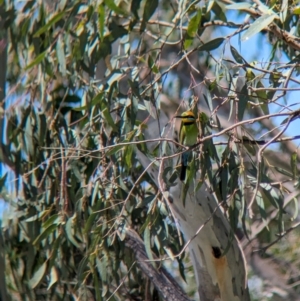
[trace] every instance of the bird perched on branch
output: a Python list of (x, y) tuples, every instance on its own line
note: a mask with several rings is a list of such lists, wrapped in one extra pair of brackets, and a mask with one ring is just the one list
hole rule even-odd
[[(189, 110), (184, 112), (179, 116), (175, 116), (175, 118), (180, 118), (181, 120), (181, 124), (179, 136), (179, 141), (182, 145), (187, 146), (191, 146), (195, 144), (196, 144), (199, 132), (196, 121), (196, 118), (193, 112)], [(187, 168), (190, 155), (190, 152), (186, 152), (182, 154), (181, 159), (181, 169), (180, 180), (184, 182), (186, 175), (186, 170)]]

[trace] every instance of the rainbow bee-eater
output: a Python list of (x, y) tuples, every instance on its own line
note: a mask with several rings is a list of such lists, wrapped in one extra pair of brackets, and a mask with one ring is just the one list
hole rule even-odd
[[(175, 116), (175, 118), (180, 118), (181, 120), (181, 124), (179, 136), (179, 141), (182, 145), (187, 146), (191, 146), (195, 144), (196, 144), (199, 132), (196, 121), (196, 118), (193, 112), (189, 110), (184, 112), (179, 116)], [(180, 180), (184, 182), (186, 175), (186, 170), (187, 168), (190, 155), (190, 152), (186, 152), (182, 154), (181, 159), (181, 167)]]

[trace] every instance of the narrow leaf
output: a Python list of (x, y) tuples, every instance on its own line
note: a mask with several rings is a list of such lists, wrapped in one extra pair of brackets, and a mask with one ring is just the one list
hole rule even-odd
[(3, 187), (5, 187), (6, 180), (7, 176), (7, 173), (5, 173), (0, 179), (0, 192), (1, 192)]
[(140, 7), (141, 0), (132, 0), (131, 5), (130, 11), (132, 12), (136, 19), (138, 19), (139, 18), (138, 13), (138, 11)]
[(56, 51), (57, 57), (59, 64), (59, 68), (63, 76), (67, 75), (66, 74), (66, 61), (64, 49), (64, 45), (62, 40), (62, 36), (60, 35), (57, 42), (56, 47)]
[(65, 15), (66, 11), (63, 11), (58, 13), (50, 19), (48, 23), (39, 29), (34, 35), (34, 37), (38, 37), (43, 33), (47, 31), (48, 31), (48, 29), (57, 22)]
[(102, 3), (100, 6), (99, 4), (98, 11), (98, 26), (100, 38), (101, 42), (102, 41), (104, 37), (105, 23), (105, 9)]
[(25, 67), (25, 71), (30, 69), (41, 62), (42, 62), (46, 55), (47, 51), (47, 50), (37, 56), (30, 64)]
[(298, 201), (296, 197), (294, 198), (293, 199), (295, 208), (294, 209), (294, 213), (292, 219), (295, 220), (298, 216), (298, 210), (299, 212), (298, 205)]
[(213, 106), (211, 96), (211, 94), (209, 90), (207, 90), (206, 95), (204, 93), (203, 96), (208, 107), (211, 113), (213, 110)]
[(40, 242), (49, 236), (58, 226), (57, 224), (53, 224), (48, 227), (34, 240), (33, 244), (34, 246), (38, 246)]
[(106, 156), (110, 156), (118, 152), (124, 148), (126, 147), (123, 145), (119, 146), (117, 145), (111, 148), (106, 152)]
[(148, 257), (151, 261), (152, 264), (155, 268), (155, 264), (153, 260), (154, 260), (151, 248), (151, 243), (150, 230), (148, 225), (145, 229), (144, 234), (144, 240), (146, 252), (148, 256)]
[(52, 285), (56, 283), (58, 279), (58, 273), (55, 267), (54, 266), (51, 268), (50, 277), (50, 281), (48, 286), (47, 289), (48, 291), (52, 286)]
[(240, 3), (236, 3), (228, 5), (225, 8), (228, 10), (245, 10), (250, 9), (252, 5), (250, 3), (246, 2), (242, 2)]
[(231, 53), (234, 58), (236, 61), (237, 62), (240, 64), (244, 64), (248, 65), (248, 63), (246, 61), (238, 52), (233, 46), (230, 46)]
[(192, 43), (195, 36), (198, 30), (199, 24), (201, 21), (202, 12), (201, 9), (199, 9), (196, 14), (192, 17), (188, 25), (188, 27), (186, 33), (186, 37), (184, 43), (184, 45), (185, 49), (189, 47)]
[(261, 31), (268, 26), (268, 25), (272, 23), (275, 18), (277, 18), (277, 15), (275, 14), (270, 14), (272, 15), (265, 14), (260, 17), (252, 24), (250, 26), (246, 32), (245, 32), (241, 38), (242, 41), (248, 40), (248, 39)]
[(73, 225), (75, 221), (74, 220), (75, 216), (71, 218), (70, 217), (66, 224), (65, 228), (68, 239), (76, 248), (81, 249), (81, 247), (80, 245), (76, 240), (73, 234)]
[(245, 84), (242, 89), (238, 95), (239, 100), (238, 105), (238, 118), (240, 121), (243, 120), (244, 113), (248, 102), (248, 92), (247, 87)]
[(46, 271), (47, 266), (47, 262), (44, 262), (34, 274), (32, 278), (31, 278), (29, 282), (29, 286), (33, 289), (34, 288), (39, 284), (43, 277)]
[(291, 156), (291, 161), (290, 159), (291, 165), (291, 166), (293, 177), (293, 181), (295, 181), (298, 175), (297, 160), (297, 152), (294, 152)]
[(217, 48), (224, 42), (225, 38), (218, 38), (214, 39), (198, 47), (198, 50), (201, 51), (209, 51), (213, 50)]
[(123, 10), (123, 9), (116, 5), (115, 1), (113, 0), (105, 0), (105, 4), (106, 4), (108, 8), (116, 12), (117, 14), (122, 15), (126, 15), (124, 16), (128, 15), (127, 12)]
[(140, 32), (143, 32), (145, 30), (146, 24), (157, 8), (158, 6), (158, 0), (146, 0), (146, 4), (145, 5), (144, 10)]

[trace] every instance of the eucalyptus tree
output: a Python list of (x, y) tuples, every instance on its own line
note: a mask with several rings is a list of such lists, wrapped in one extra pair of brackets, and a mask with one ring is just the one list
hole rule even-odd
[[(9, 210), (4, 214), (0, 239), (0, 280), (1, 300), (138, 300), (250, 300), (247, 270), (272, 284), (259, 292), (296, 300), (299, 292), (297, 273), (299, 264), (293, 246), (298, 236), (294, 230), (298, 225), (298, 174), (296, 137), (286, 137), (285, 133), (294, 131), (299, 113), (297, 100), (293, 93), (298, 90), (298, 53), (300, 46), (297, 36), (299, 8), (288, 1), (273, 1), (268, 6), (259, 1), (236, 3), (226, 0), (204, 2), (200, 1), (105, 0), (101, 1), (20, 1), (0, 1), (0, 36), (1, 164), (0, 197), (9, 204)], [(198, 142), (187, 149), (177, 141), (180, 123), (173, 118), (188, 109), (194, 110), (199, 131)], [(188, 151), (191, 157), (185, 181), (179, 180), (181, 154)], [(262, 43), (251, 45), (252, 57), (241, 51), (248, 40)], [(262, 58), (261, 45), (268, 45), (264, 61), (254, 61)], [(287, 283), (277, 270), (283, 267), (289, 278)], [(284, 235), (289, 240), (284, 244), (277, 243)], [(277, 259), (269, 264), (272, 257)]]

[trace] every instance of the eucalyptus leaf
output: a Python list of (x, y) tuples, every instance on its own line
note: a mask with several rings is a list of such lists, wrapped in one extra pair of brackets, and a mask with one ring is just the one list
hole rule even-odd
[(29, 70), (30, 69), (36, 65), (37, 65), (43, 61), (47, 53), (47, 51), (43, 51), (45, 52), (40, 53), (32, 62), (25, 67), (25, 71)]
[(152, 252), (151, 245), (151, 241), (150, 230), (149, 226), (147, 226), (144, 231), (144, 237), (145, 249), (148, 257), (151, 262), (151, 263), (155, 268), (155, 264)]
[(143, 16), (141, 25), (140, 32), (143, 32), (146, 27), (146, 24), (150, 18), (154, 13), (158, 6), (159, 1), (157, 0), (146, 0), (146, 2), (144, 8)]
[(56, 52), (59, 64), (60, 72), (61, 72), (63, 76), (65, 76), (67, 71), (67, 65), (65, 55), (63, 40), (62, 41), (62, 36), (60, 35), (57, 42), (56, 47)]
[(40, 235), (33, 241), (33, 245), (37, 247), (38, 247), (41, 242), (45, 239), (52, 233), (57, 229), (58, 225), (56, 224), (51, 224), (51, 225), (44, 229)]
[(238, 104), (238, 118), (240, 121), (243, 120), (244, 113), (246, 109), (249, 98), (248, 93), (247, 85), (244, 85), (242, 89), (238, 94), (239, 101)]
[(62, 19), (66, 12), (67, 11), (61, 11), (54, 15), (45, 25), (40, 28), (39, 29), (34, 35), (34, 37), (38, 37), (43, 33), (44, 33), (49, 30), (52, 26), (60, 20)]
[(245, 33), (242, 35), (241, 40), (243, 41), (247, 40), (256, 34), (260, 32), (265, 28), (271, 24), (274, 20), (274, 19), (278, 18), (276, 14), (265, 14), (256, 19), (254, 23), (252, 23)]
[(45, 261), (36, 271), (33, 276), (30, 280), (29, 282), (29, 286), (33, 289), (34, 288), (40, 283), (44, 276), (47, 268), (47, 262)]
[(236, 3), (228, 5), (226, 7), (227, 10), (246, 10), (250, 9), (252, 5), (250, 4), (252, 3), (244, 2), (239, 2), (241, 3)]
[(59, 278), (57, 269), (53, 266), (51, 269), (50, 274), (50, 281), (48, 285), (48, 289), (47, 287), (48, 290), (57, 282)]
[(224, 42), (225, 38), (218, 38), (214, 39), (202, 45), (197, 48), (199, 52), (200, 51), (211, 51), (217, 48)]

